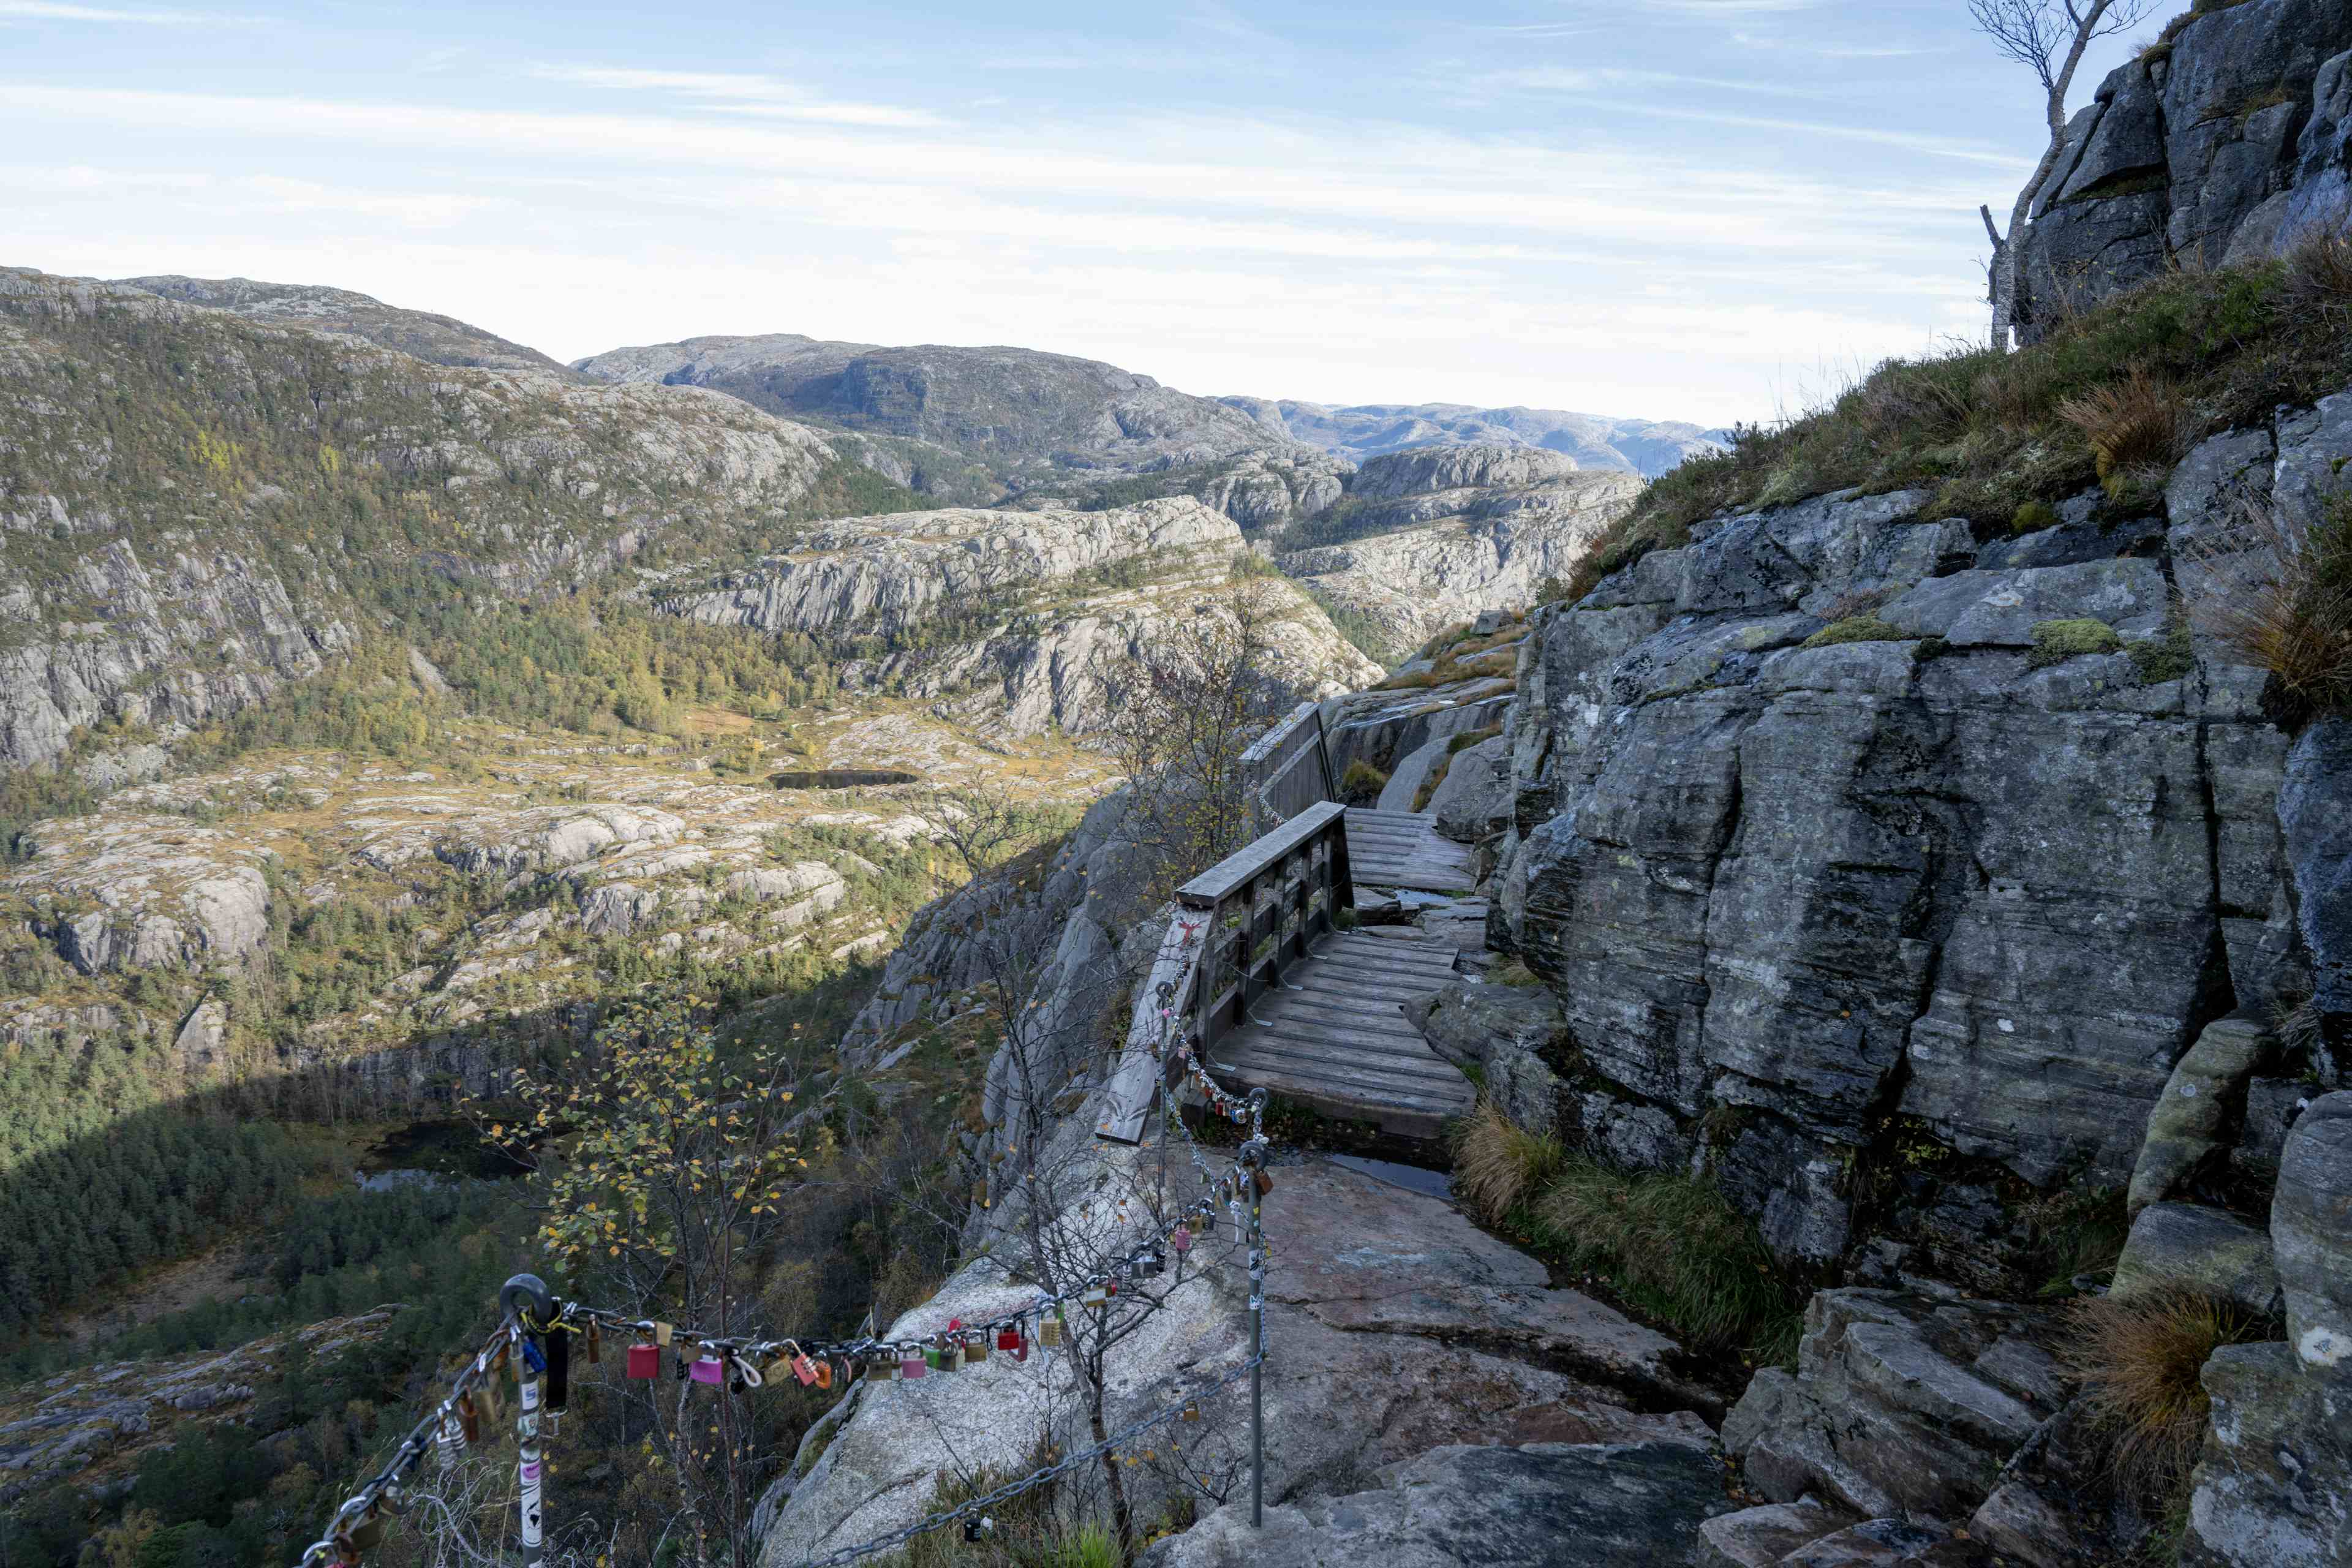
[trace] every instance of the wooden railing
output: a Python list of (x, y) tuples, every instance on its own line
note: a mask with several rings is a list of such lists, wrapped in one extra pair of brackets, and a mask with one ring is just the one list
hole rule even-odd
[(1243, 752), (1240, 762), (1254, 805), (1261, 815), (1256, 825), (1264, 831), (1293, 817), (1312, 805), (1339, 797), (1319, 706), (1310, 700), (1302, 704)]
[(1284, 966), (1305, 959), (1316, 939), (1337, 929), (1339, 912), (1354, 904), (1342, 805), (1327, 800), (1311, 805), (1181, 887), (1175, 895), (1177, 907), (1149, 975), (1138, 991), (1120, 1063), (1115, 1072), (1097, 1135), (1129, 1143), (1139, 1142), (1154, 1098), (1176, 1063), (1163, 1044), (1180, 1035), (1190, 1037), (1204, 1067), (1214, 1042), (1245, 1021), (1252, 1001), (1280, 984)]

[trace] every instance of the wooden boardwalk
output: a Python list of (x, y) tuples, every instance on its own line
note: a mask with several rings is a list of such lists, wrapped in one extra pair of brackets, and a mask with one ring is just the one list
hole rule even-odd
[(1454, 979), (1454, 945), (1389, 927), (1396, 935), (1363, 931), (1335, 933), (1318, 940), (1304, 961), (1286, 967), (1276, 988), (1263, 994), (1248, 1007), (1247, 1022), (1216, 1041), (1209, 1066), (1223, 1080), (1242, 1087), (1261, 1087), (1330, 1116), (1378, 1121), (1385, 1131), (1434, 1138), (1445, 1119), (1469, 1110), (1475, 1094), (1460, 1069), (1435, 1055), (1399, 1005), (1426, 995)]
[(1346, 831), (1353, 879), (1358, 886), (1408, 889), (1440, 893), (1467, 893), (1475, 887), (1468, 848), (1437, 834), (1433, 814), (1349, 807), (1346, 812)]

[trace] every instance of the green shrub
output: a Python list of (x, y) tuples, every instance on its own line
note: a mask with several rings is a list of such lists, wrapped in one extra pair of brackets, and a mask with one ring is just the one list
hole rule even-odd
[(1802, 647), (1814, 648), (1850, 643), (1907, 640), (1906, 634), (1872, 613), (1843, 618), (1825, 626), (1806, 639)]
[(2125, 645), (2114, 627), (2102, 621), (2085, 617), (2048, 620), (2037, 623), (2030, 629), (2034, 644), (2027, 663), (2030, 668), (2042, 668), (2081, 655), (2104, 655), (2120, 651)]
[(2011, 520), (2011, 531), (2013, 535), (2019, 536), (2057, 526), (2063, 521), (2055, 509), (2045, 502), (2036, 500), (2023, 503), (2017, 509)]
[(1454, 755), (1499, 735), (1503, 731), (1500, 723), (1477, 730), (1462, 733), (1451, 738), (1448, 743), (1448, 755)]
[(1351, 801), (1376, 799), (1388, 782), (1389, 774), (1360, 758), (1350, 760), (1339, 781), (1342, 799)]

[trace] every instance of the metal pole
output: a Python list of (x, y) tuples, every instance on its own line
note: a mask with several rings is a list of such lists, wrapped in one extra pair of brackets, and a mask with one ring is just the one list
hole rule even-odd
[(522, 1559), (526, 1568), (537, 1568), (543, 1563), (542, 1461), (540, 1436), (541, 1381), (537, 1373), (519, 1355), (517, 1363), (520, 1384), (518, 1424)]
[(1263, 1391), (1265, 1255), (1263, 1246), (1259, 1195), (1253, 1189), (1250, 1205), (1249, 1263), (1251, 1279), (1249, 1310), (1251, 1324), (1251, 1419), (1252, 1527), (1263, 1527), (1264, 1456)]

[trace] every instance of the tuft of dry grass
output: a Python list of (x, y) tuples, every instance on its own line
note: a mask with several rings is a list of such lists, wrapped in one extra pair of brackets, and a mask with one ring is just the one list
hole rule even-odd
[(2352, 498), (2337, 502), (2318, 526), (2307, 528), (2279, 508), (2242, 506), (2230, 526), (2191, 542), (2179, 552), (2179, 574), (2192, 622), (2248, 664), (2269, 671), (2290, 695), (2319, 710), (2352, 706)]
[(2092, 1416), (2111, 1443), (2110, 1460), (2119, 1479), (2143, 1498), (2169, 1498), (2184, 1485), (2201, 1445), (2210, 1406), (2200, 1373), (2217, 1348), (2273, 1336), (2274, 1322), (2186, 1285), (2160, 1285), (2123, 1295), (2085, 1297), (2073, 1306), (2059, 1359), (2078, 1380)]
[(1512, 1121), (1493, 1100), (1482, 1099), (1475, 1110), (1460, 1123), (1454, 1135), (1454, 1179), (1456, 1189), (1486, 1218), (1499, 1221), (1530, 1200), (1560, 1171), (1565, 1160), (1565, 1149), (1557, 1135), (1529, 1131)]
[(2181, 388), (2171, 378), (2141, 368), (2116, 382), (2058, 405), (2059, 417), (2083, 433), (2094, 454), (2099, 477), (2104, 480), (2143, 468), (2165, 468), (2177, 460), (2188, 441), (2189, 426)]
[(2296, 247), (2286, 258), (2286, 279), (2290, 298), (2305, 308), (2343, 310), (2352, 309), (2352, 237), (2336, 231), (2313, 237)]

